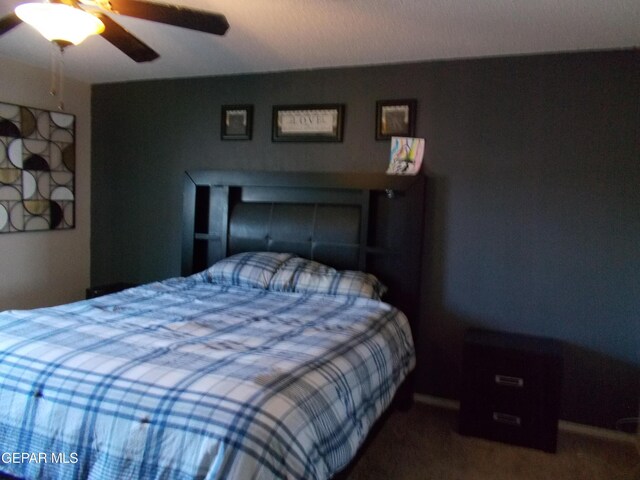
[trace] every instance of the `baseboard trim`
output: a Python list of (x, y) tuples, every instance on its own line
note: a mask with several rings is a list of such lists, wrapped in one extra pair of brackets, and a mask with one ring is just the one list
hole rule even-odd
[(578, 434), (595, 437), (608, 440), (625, 442), (634, 444), (636, 441), (636, 435), (603, 428), (562, 420), (560, 420), (558, 426), (559, 430), (570, 433)]
[(430, 406), (437, 407), (450, 410), (459, 410), (460, 402), (455, 400), (438, 397), (424, 394), (415, 393), (413, 397), (415, 402), (425, 404)]
[[(631, 443), (637, 442), (636, 435), (616, 431), (598, 427), (562, 420), (557, 424), (560, 431), (594, 437), (602, 439)], [(413, 398), (415, 402), (425, 404), (434, 407), (455, 411), (459, 410), (460, 402), (456, 400), (449, 399), (423, 394), (414, 394)]]

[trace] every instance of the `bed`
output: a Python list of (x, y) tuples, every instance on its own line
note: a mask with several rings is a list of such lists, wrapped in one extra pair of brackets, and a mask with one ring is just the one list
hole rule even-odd
[[(372, 427), (400, 391), (410, 392), (410, 373), (416, 363), (411, 334), (419, 303), (419, 261), (423, 180), (372, 175), (332, 175), (198, 171), (185, 174), (182, 276), (144, 285), (107, 296), (57, 307), (0, 313), (0, 472), (23, 478), (169, 479), (220, 478), (289, 478), (322, 479), (339, 475), (352, 461)], [(385, 288), (397, 303), (379, 300)]]

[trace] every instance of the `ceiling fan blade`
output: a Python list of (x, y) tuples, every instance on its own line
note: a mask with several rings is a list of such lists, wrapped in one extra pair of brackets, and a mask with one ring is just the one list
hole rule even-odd
[(99, 13), (94, 14), (104, 23), (105, 29), (100, 35), (107, 40), (113, 45), (138, 63), (151, 61), (159, 57), (159, 54), (152, 49), (113, 20), (109, 16)]
[(177, 6), (152, 3), (138, 0), (110, 0), (112, 11), (119, 14), (181, 27), (218, 35), (224, 35), (230, 26), (225, 16), (221, 14), (190, 9)]
[(0, 19), (0, 36), (6, 33), (15, 27), (22, 23), (22, 20), (13, 12), (1, 18)]

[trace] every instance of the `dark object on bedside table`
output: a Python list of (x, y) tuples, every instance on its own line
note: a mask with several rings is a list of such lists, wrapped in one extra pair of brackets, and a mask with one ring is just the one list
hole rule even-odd
[(555, 453), (556, 449), (562, 366), (562, 353), (560, 343), (554, 340), (523, 335), (476, 330), (471, 330), (466, 333), (464, 346), (462, 388), (459, 423), (459, 433), (542, 450)]
[(86, 289), (86, 299), (94, 298), (109, 294), (118, 292), (123, 290), (137, 286), (137, 284), (130, 283), (124, 282), (116, 282), (118, 283), (107, 284), (99, 286), (91, 287)]

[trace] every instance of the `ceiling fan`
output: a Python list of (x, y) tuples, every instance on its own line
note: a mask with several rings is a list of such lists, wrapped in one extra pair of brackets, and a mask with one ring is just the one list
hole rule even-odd
[[(31, 24), (47, 39), (59, 45), (61, 49), (71, 44), (77, 45), (89, 35), (94, 34), (100, 35), (136, 62), (147, 62), (158, 58), (159, 54), (111, 18), (113, 14), (133, 17), (218, 35), (224, 35), (230, 26), (223, 14), (202, 11), (173, 5), (153, 3), (141, 0), (45, 0), (41, 2), (26, 3), (19, 5), (14, 12), (0, 18), (0, 36), (24, 22)], [(82, 23), (87, 22), (87, 30), (75, 37), (70, 36), (70, 32)]]

